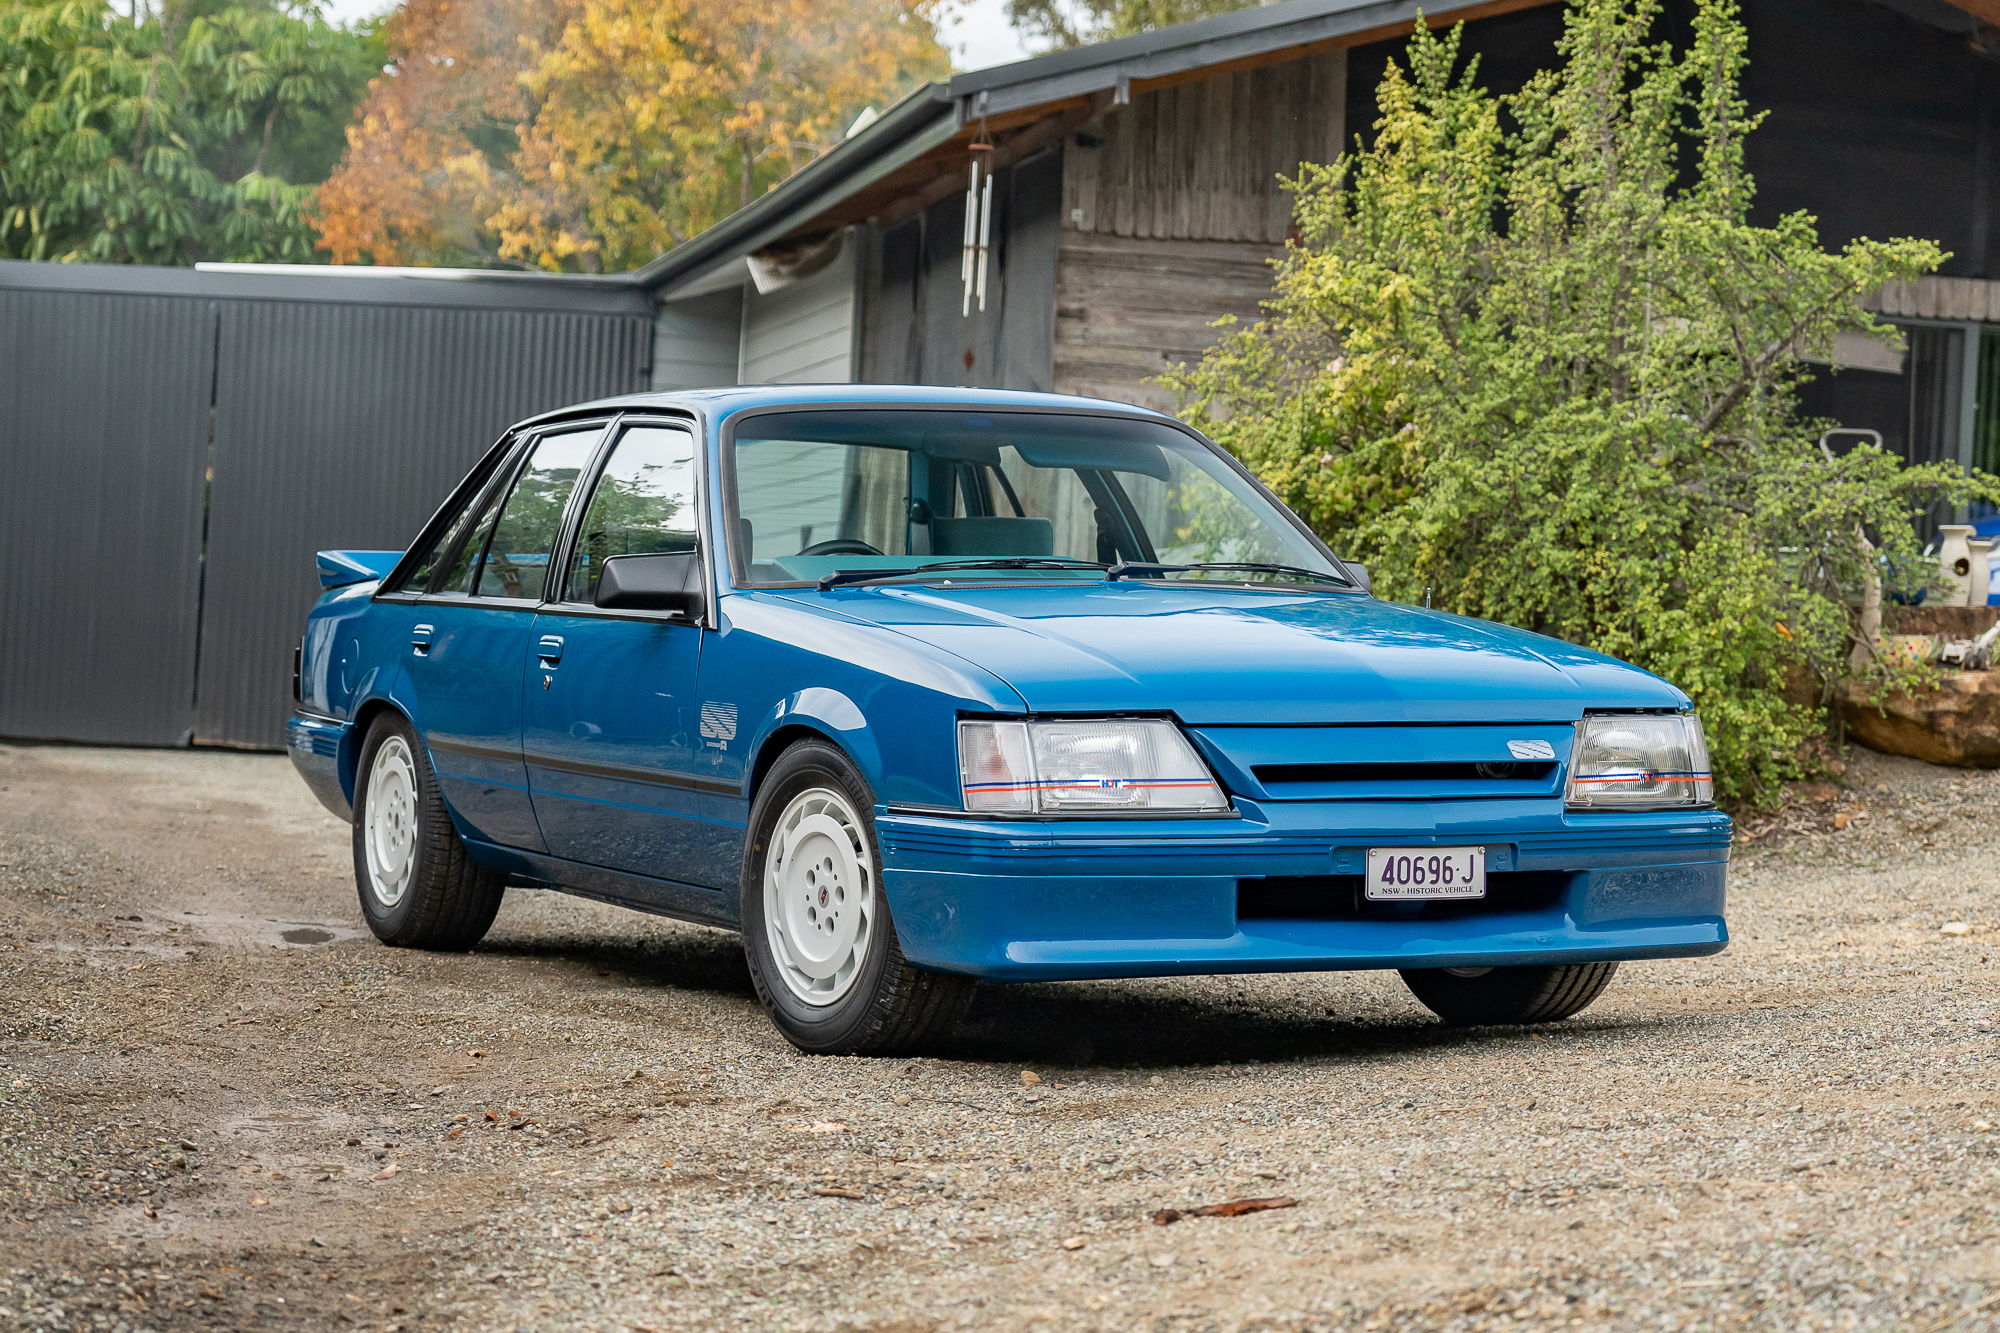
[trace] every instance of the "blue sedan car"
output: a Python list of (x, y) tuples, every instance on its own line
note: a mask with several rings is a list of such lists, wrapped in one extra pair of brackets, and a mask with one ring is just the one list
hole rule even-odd
[(1050, 395), (880, 386), (808, 386), (632, 396), (548, 414), (509, 431), (404, 552), (328, 552), (302, 644), (290, 755), (319, 799), (351, 824), (360, 903), (372, 931), (389, 945), (466, 950), (488, 930), (507, 885), (550, 888), (741, 932), (756, 991), (783, 1034), (808, 1052), (885, 1053), (933, 1044), (961, 1014), (974, 982), (1396, 967), (1422, 1003), (1452, 1023), (1527, 1023), (1566, 1018), (1594, 1000), (1623, 960), (1711, 955), (1723, 949), (1729, 819), (1714, 808), (1703, 732), (1685, 693), (1616, 659), (1506, 627), (1385, 601), (1221, 449), (1173, 418), (1123, 405)]

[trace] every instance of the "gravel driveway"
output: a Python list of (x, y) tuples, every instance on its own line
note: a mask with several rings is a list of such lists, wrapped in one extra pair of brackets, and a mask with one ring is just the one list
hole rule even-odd
[[(1841, 791), (1740, 845), (1732, 882), (1733, 947), (1718, 959), (1627, 965), (1602, 1001), (1575, 1020), (1531, 1031), (1443, 1029), (1386, 973), (985, 988), (951, 1048), (917, 1060), (803, 1058), (775, 1035), (753, 998), (735, 937), (542, 892), (515, 890), (476, 954), (428, 955), (384, 949), (365, 934), (354, 902), (346, 829), (312, 803), (281, 756), (0, 746), (0, 1328), (39, 1329), (948, 1329), (1210, 1329), (1591, 1327), (2000, 1329), (2000, 779), (1858, 754)], [(1296, 1206), (1157, 1224), (1157, 1211), (1276, 1195)]]

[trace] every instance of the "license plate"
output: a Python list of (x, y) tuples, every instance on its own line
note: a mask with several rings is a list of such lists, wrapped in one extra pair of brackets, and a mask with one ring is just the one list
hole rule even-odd
[(1368, 900), (1483, 899), (1486, 888), (1485, 855), (1484, 846), (1455, 847), (1377, 847), (1368, 849), (1365, 894)]

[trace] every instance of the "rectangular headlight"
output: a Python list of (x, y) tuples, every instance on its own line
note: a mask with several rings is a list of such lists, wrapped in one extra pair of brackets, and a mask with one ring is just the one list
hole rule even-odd
[(1577, 725), (1565, 801), (1573, 809), (1654, 809), (1707, 805), (1713, 802), (1713, 784), (1702, 724), (1694, 714), (1629, 714), (1587, 716)]
[(1057, 814), (1187, 812), (1225, 811), (1229, 806), (1213, 777), (1181, 732), (1167, 720), (1101, 721), (962, 721), (958, 727), (964, 809), (972, 812)]

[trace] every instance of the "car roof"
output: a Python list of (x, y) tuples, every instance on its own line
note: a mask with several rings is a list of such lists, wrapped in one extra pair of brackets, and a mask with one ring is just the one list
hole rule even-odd
[(716, 422), (742, 410), (778, 406), (824, 407), (863, 406), (874, 408), (975, 408), (980, 407), (1105, 412), (1172, 422), (1173, 418), (1155, 410), (1109, 400), (1061, 394), (1009, 390), (902, 385), (836, 383), (734, 386), (721, 388), (630, 394), (581, 403), (526, 418), (512, 430), (580, 415), (654, 408), (683, 409)]

